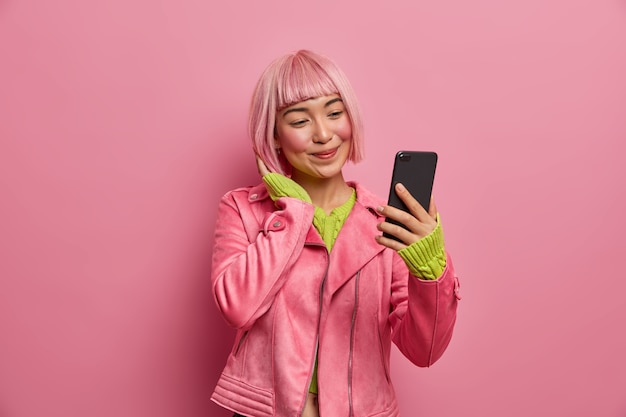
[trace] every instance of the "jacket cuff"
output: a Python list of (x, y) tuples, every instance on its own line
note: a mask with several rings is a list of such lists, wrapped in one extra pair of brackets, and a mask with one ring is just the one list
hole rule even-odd
[(298, 184), (296, 182), (285, 176), (277, 173), (268, 173), (262, 178), (268, 190), (270, 197), (274, 201), (281, 197), (290, 197), (299, 199), (308, 203), (311, 203), (311, 199), (307, 192)]
[(439, 217), (437, 215), (437, 226), (430, 234), (398, 252), (407, 265), (411, 273), (419, 278), (427, 280), (435, 280), (441, 276), (446, 266), (446, 257), (443, 234)]

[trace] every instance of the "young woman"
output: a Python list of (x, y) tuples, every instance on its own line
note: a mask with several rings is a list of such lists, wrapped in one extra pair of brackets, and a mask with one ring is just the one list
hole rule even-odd
[[(435, 204), (427, 211), (399, 184), (396, 190), (411, 212), (405, 212), (389, 206), (358, 183), (346, 181), (341, 171), (347, 161), (358, 162), (363, 155), (363, 133), (356, 99), (345, 75), (330, 59), (304, 49), (278, 58), (263, 73), (253, 94), (249, 127), (262, 184), (233, 190), (221, 198), (216, 226), (212, 268), (212, 281), (215, 300), (226, 321), (237, 330), (235, 343), (211, 399), (219, 405), (246, 417), (341, 416), (400, 416), (388, 366), (392, 341), (408, 359), (419, 366), (429, 366), (442, 355), (450, 340), (456, 316), (459, 284), (444, 246), (443, 236)], [(409, 231), (384, 221), (386, 216), (409, 226)], [(401, 242), (381, 236), (383, 231), (399, 238)]]

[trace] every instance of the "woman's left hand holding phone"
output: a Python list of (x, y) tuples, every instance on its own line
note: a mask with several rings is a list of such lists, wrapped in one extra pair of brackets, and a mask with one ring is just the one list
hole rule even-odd
[(378, 224), (378, 230), (398, 238), (401, 242), (382, 236), (376, 236), (377, 242), (385, 246), (397, 251), (401, 250), (425, 237), (434, 231), (437, 225), (437, 210), (432, 196), (428, 213), (402, 184), (396, 184), (395, 190), (397, 194), (402, 200), (409, 210), (409, 212), (387, 205), (378, 207), (378, 212), (385, 215), (388, 218), (396, 221), (406, 226), (408, 230), (400, 226), (387, 222), (382, 222)]

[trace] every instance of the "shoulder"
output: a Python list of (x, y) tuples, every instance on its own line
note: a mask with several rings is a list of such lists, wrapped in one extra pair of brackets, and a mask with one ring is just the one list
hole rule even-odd
[(259, 202), (270, 198), (266, 187), (264, 183), (262, 183), (252, 186), (248, 186), (236, 188), (231, 190), (227, 192), (222, 196), (222, 200), (233, 200), (239, 203), (246, 202), (250, 203)]

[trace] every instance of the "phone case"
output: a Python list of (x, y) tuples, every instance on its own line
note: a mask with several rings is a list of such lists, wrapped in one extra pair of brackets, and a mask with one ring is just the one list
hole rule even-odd
[[(433, 187), (434, 179), (438, 157), (437, 153), (428, 151), (401, 151), (396, 154), (390, 187), (388, 205), (407, 211), (407, 207), (397, 195), (395, 191), (395, 186), (398, 182), (402, 183), (417, 201), (428, 211)], [(404, 225), (387, 218), (388, 222), (399, 225), (406, 228)], [(387, 237), (398, 240), (394, 235), (382, 234)]]

